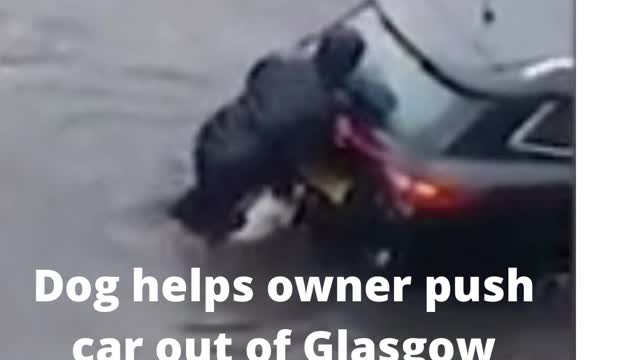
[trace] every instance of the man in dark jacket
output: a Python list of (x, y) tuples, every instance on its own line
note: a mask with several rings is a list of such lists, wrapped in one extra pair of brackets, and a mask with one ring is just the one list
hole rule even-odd
[(326, 32), (316, 41), (289, 54), (280, 54), (264, 58), (255, 65), (248, 74), (244, 90), (235, 100), (219, 109), (202, 127), (197, 136), (194, 152), (196, 184), (173, 208), (173, 213), (189, 230), (205, 234), (219, 230), (227, 225), (234, 208), (242, 197), (262, 186), (280, 183), (290, 180), (300, 164), (314, 159), (322, 154), (330, 144), (335, 116), (345, 105), (341, 90), (343, 83), (356, 66), (366, 46), (356, 30), (337, 28)]

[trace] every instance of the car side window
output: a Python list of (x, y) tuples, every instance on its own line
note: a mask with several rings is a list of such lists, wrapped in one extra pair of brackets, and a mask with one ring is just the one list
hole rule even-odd
[(573, 158), (573, 149), (574, 107), (572, 99), (561, 97), (550, 98), (546, 97), (534, 96), (496, 102), (480, 115), (451, 145), (446, 152), (450, 155), (466, 158), (506, 161), (521, 160), (563, 162), (571, 162)]
[(520, 127), (530, 115), (536, 111), (542, 102), (539, 98), (534, 97), (494, 102), (480, 113), (470, 126), (463, 131), (450, 146), (447, 151), (449, 155), (466, 158), (501, 160), (512, 160), (530, 157), (520, 153), (516, 152), (508, 146), (508, 141), (514, 131)]
[(568, 100), (554, 100), (556, 99), (543, 102), (534, 113), (517, 128), (509, 139), (508, 145), (513, 151), (527, 155), (540, 156), (559, 159), (569, 159), (574, 156), (575, 132), (575, 102)]

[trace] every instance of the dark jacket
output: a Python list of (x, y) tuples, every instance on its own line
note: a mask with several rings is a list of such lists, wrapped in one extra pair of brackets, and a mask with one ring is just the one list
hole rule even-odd
[[(364, 50), (364, 42), (355, 30), (338, 28), (323, 34), (317, 42), (314, 51), (302, 47), (291, 53), (273, 55), (260, 60), (248, 74), (243, 92), (235, 99), (214, 113), (201, 128), (197, 136), (194, 151), (196, 183), (194, 188), (189, 194), (189, 218), (195, 212), (228, 211), (243, 194), (260, 186), (280, 181), (293, 174), (301, 163), (311, 160), (322, 153), (330, 144), (334, 118), (342, 105), (336, 95), (349, 73), (354, 69)], [(177, 214), (181, 219), (186, 216)]]
[[(219, 165), (228, 172), (236, 172), (240, 175), (255, 175), (255, 179), (246, 181), (259, 183), (278, 172), (284, 172), (317, 155), (329, 142), (335, 114), (339, 110), (340, 104), (335, 96), (344, 79), (355, 66), (363, 50), (362, 40), (354, 30), (337, 29), (323, 36), (314, 55), (307, 56), (296, 53), (270, 56), (257, 63), (249, 73), (244, 90), (240, 96), (217, 112), (203, 127), (196, 140), (195, 157), (197, 176), (205, 179), (211, 176), (220, 177)], [(227, 167), (240, 168), (233, 171)]]

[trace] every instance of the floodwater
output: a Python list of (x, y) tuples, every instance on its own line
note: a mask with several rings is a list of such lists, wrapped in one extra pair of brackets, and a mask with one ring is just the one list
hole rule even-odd
[[(310, 331), (348, 328), (351, 336), (396, 337), (497, 336), (494, 359), (564, 359), (573, 357), (573, 314), (548, 302), (537, 306), (499, 306), (478, 310), (445, 307), (436, 314), (425, 314), (422, 293), (409, 293), (404, 304), (275, 304), (266, 300), (261, 286), (269, 276), (324, 274), (334, 272), (316, 261), (303, 236), (293, 233), (263, 244), (209, 248), (164, 216), (167, 204), (181, 192), (190, 180), (189, 148), (193, 134), (208, 113), (239, 90), (243, 74), (255, 58), (269, 50), (290, 43), (302, 33), (323, 24), (356, 1), (121, 0), (98, 1), (64, 0), (5, 0), (0, 3), (0, 219), (1, 238), (0, 352), (2, 359), (70, 359), (72, 343), (79, 337), (145, 337), (145, 350), (137, 358), (152, 360), (153, 340), (163, 337), (214, 337), (224, 331), (234, 338), (232, 355), (242, 360), (243, 345), (251, 336), (274, 337), (280, 327), (294, 330), (294, 343), (288, 359), (303, 359), (301, 337)], [(221, 304), (213, 314), (205, 314), (202, 304), (133, 304), (130, 300), (132, 267), (144, 267), (145, 273), (162, 278), (172, 275), (186, 275), (194, 265), (209, 275), (254, 276), (257, 299), (246, 305)], [(120, 309), (111, 314), (93, 312), (91, 302), (35, 304), (35, 269), (54, 269), (67, 278), (80, 274), (90, 279), (103, 275), (119, 276)]]

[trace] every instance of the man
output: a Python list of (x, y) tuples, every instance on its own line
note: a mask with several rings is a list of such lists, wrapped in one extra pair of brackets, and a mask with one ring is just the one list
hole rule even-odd
[(263, 186), (287, 182), (293, 177), (299, 165), (320, 156), (331, 142), (333, 124), (336, 114), (347, 106), (341, 90), (347, 77), (354, 70), (364, 51), (364, 41), (354, 29), (336, 28), (323, 33), (317, 41), (298, 48), (293, 53), (273, 55), (259, 61), (248, 74), (244, 90), (235, 100), (219, 109), (203, 126), (197, 135), (194, 153), (196, 184), (174, 207), (172, 213), (190, 230), (204, 235), (227, 228), (234, 208), (245, 195)]

